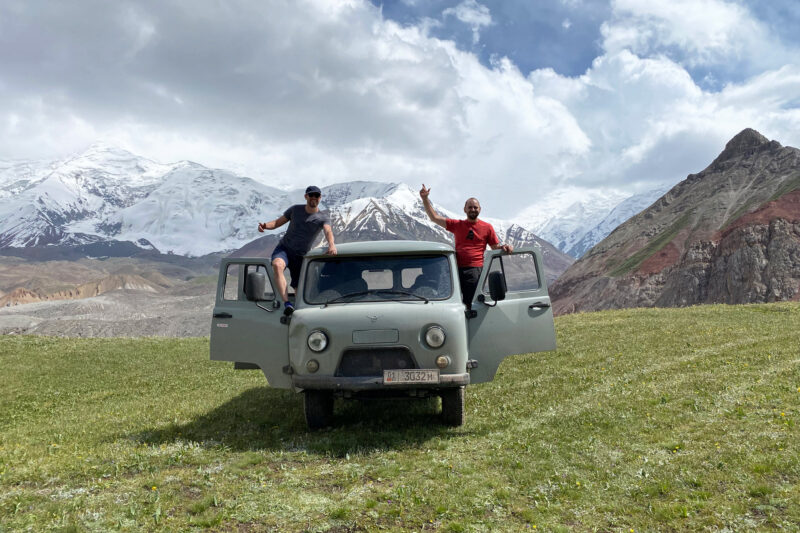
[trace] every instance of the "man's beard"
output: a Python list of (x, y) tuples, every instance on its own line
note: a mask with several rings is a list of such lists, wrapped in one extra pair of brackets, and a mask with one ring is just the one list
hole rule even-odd
[(469, 220), (473, 220), (473, 221), (477, 219), (479, 215), (479, 213), (469, 212), (471, 213), (467, 213), (467, 217)]

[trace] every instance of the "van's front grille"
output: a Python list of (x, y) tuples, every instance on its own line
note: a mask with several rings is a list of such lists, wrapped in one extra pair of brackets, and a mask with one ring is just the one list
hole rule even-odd
[(417, 367), (410, 352), (407, 348), (374, 348), (372, 349), (360, 349), (346, 350), (343, 354), (336, 372), (336, 376), (343, 377), (363, 377), (382, 376), (385, 369), (412, 369)]

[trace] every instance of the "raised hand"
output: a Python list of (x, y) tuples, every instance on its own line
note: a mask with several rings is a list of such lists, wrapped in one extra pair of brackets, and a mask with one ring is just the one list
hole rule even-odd
[(419, 194), (422, 199), (426, 199), (429, 195), (430, 191), (430, 187), (426, 189), (425, 185), (423, 184)]

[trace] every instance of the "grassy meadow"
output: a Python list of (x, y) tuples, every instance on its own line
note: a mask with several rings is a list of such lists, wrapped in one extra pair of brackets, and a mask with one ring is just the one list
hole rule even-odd
[(260, 371), (233, 371), (232, 364), (208, 361), (208, 339), (70, 339), (0, 336), (0, 531), (175, 531), (208, 529), (222, 531), (569, 531), (800, 530), (800, 303), (612, 311), (567, 316), (556, 319), (559, 351), (508, 358), (492, 383), (467, 387), (467, 423), (461, 428), (439, 426), (435, 401), (336, 402), (336, 427), (313, 433), (306, 431), (300, 394), (269, 389)]

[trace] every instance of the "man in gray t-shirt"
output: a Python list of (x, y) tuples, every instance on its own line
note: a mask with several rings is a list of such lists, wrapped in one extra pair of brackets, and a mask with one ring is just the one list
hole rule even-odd
[(284, 302), (284, 313), (288, 315), (293, 312), (293, 304), (289, 300), (284, 271), (288, 266), (291, 277), (291, 286), (296, 290), (299, 279), (300, 270), (303, 256), (307, 253), (320, 231), (324, 231), (325, 237), (328, 243), (327, 254), (337, 254), (329, 217), (318, 209), (321, 197), (321, 190), (315, 186), (308, 186), (305, 193), (306, 204), (297, 204), (287, 209), (282, 216), (272, 221), (258, 224), (258, 232), (275, 229), (289, 222), (289, 227), (273, 252), (271, 259), (278, 291)]

